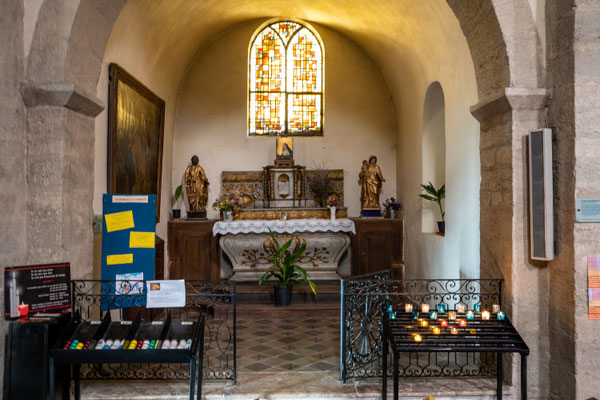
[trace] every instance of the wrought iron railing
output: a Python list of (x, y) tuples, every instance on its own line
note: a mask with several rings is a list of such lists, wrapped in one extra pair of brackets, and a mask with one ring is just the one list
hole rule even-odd
[[(341, 313), (340, 366), (341, 378), (345, 383), (347, 379), (378, 377), (382, 375), (381, 361), (382, 353), (382, 316), (389, 304), (397, 310), (407, 303), (413, 304), (416, 310), (423, 302), (434, 306), (443, 303), (453, 310), (459, 302), (471, 308), (480, 303), (484, 309), (491, 309), (493, 304), (501, 305), (502, 291), (502, 279), (478, 279), (394, 280), (393, 270), (385, 270), (380, 272), (348, 278), (341, 281)], [(415, 353), (403, 354), (399, 361), (400, 377), (435, 377), (454, 376), (471, 377), (496, 376), (496, 355), (492, 353)]]
[[(73, 309), (80, 311), (83, 319), (98, 320), (107, 312), (117, 313), (122, 320), (131, 320), (139, 310), (145, 320), (163, 319), (170, 310), (173, 320), (196, 320), (200, 312), (206, 314), (204, 339), (203, 366), (203, 380), (231, 380), (236, 383), (236, 290), (235, 282), (227, 281), (186, 281), (186, 306), (181, 308), (159, 309), (148, 309), (144, 307), (146, 296), (146, 288), (145, 281), (121, 281), (75, 280), (72, 283)], [(125, 378), (148, 379), (185, 380), (189, 379), (189, 364), (103, 364), (82, 366), (82, 379), (121, 379)]]

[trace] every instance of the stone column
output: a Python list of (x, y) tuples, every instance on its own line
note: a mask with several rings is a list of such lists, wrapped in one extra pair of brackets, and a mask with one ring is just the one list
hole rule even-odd
[[(544, 300), (547, 294), (547, 270), (544, 264), (534, 264), (529, 261), (528, 236), (528, 214), (527, 157), (526, 138), (529, 132), (542, 126), (546, 99), (546, 90), (535, 88), (506, 88), (490, 96), (471, 108), (472, 113), (481, 123), (480, 155), (481, 161), (480, 214), (480, 226), (481, 278), (504, 278), (503, 297), (503, 307), (531, 350), (528, 372), (528, 385), (531, 398), (546, 398), (548, 384), (548, 337), (539, 333), (547, 331), (547, 308)], [(519, 384), (519, 357), (504, 357), (513, 361), (505, 363), (505, 373), (516, 388)]]

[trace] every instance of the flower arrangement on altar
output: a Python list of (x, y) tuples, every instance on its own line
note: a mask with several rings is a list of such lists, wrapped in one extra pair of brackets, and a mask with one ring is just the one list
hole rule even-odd
[(219, 211), (223, 212), (227, 211), (231, 211), (235, 214), (237, 214), (241, 208), (242, 200), (240, 196), (236, 193), (220, 193), (213, 203), (213, 209)]
[(392, 214), (392, 210), (394, 215), (397, 215), (402, 208), (403, 208), (402, 204), (392, 197), (393, 198), (389, 198), (384, 202), (383, 206), (385, 210), (385, 212), (388, 216)]
[(330, 207), (336, 207), (340, 205), (340, 202), (335, 195), (330, 195), (327, 199), (327, 206)]

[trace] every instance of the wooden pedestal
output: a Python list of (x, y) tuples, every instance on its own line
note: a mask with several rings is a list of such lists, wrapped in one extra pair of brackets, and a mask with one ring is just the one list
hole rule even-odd
[(217, 239), (212, 235), (212, 228), (216, 220), (193, 221), (183, 220), (178, 221), (169, 221), (167, 242), (168, 250), (168, 263), (169, 279), (204, 280), (216, 280), (220, 279), (220, 256)]
[(379, 271), (387, 269), (402, 269), (403, 259), (403, 220), (379, 219), (368, 219), (352, 218), (355, 223), (356, 235), (352, 235), (351, 239), (352, 265), (351, 263), (352, 276), (365, 274)]

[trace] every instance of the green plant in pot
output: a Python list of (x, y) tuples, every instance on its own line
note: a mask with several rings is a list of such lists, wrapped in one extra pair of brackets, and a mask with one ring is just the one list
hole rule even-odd
[(444, 209), (442, 204), (442, 200), (445, 199), (445, 184), (438, 189), (430, 182), (428, 182), (428, 185), (421, 185), (422, 188), (426, 193), (419, 194), (419, 197), (438, 204), (440, 210), (441, 216), (441, 221), (437, 221), (439, 233), (445, 233), (445, 214)]
[(307, 248), (304, 246), (300, 246), (295, 249), (293, 254), (289, 249), (294, 239), (291, 239), (281, 246), (273, 233), (269, 228), (270, 234), (275, 246), (275, 253), (272, 259), (273, 264), (272, 268), (263, 275), (259, 280), (259, 284), (263, 284), (268, 278), (274, 278), (276, 282), (274, 289), (275, 293), (276, 305), (281, 306), (285, 306), (290, 305), (293, 291), (293, 285), (305, 282), (309, 285), (313, 293), (317, 296), (315, 284), (308, 279), (306, 270), (295, 264)]
[[(182, 185), (180, 185), (175, 189), (174, 196), (174, 201), (175, 207), (177, 207), (179, 199), (182, 197), (183, 189), (182, 190)], [(178, 220), (181, 216), (181, 209), (179, 208), (173, 208), (172, 212), (173, 218), (174, 220)]]

